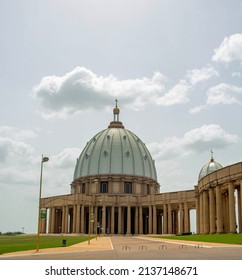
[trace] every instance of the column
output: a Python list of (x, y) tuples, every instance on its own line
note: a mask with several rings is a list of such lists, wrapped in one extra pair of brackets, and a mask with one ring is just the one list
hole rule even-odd
[(139, 209), (139, 234), (143, 234), (143, 215), (142, 206), (140, 206)]
[(125, 233), (130, 234), (131, 234), (131, 207), (132, 206), (128, 205), (127, 210), (127, 232)]
[(95, 206), (94, 209), (94, 216), (95, 214), (94, 219), (94, 231), (96, 235), (97, 233), (97, 228), (98, 214), (98, 206)]
[(156, 234), (157, 232), (157, 214), (156, 205), (154, 205), (153, 208), (153, 233)]
[(76, 207), (76, 233), (80, 233), (80, 204), (77, 204)]
[(199, 234), (200, 234), (200, 208), (199, 201), (199, 197), (196, 197), (196, 233)]
[(221, 188), (220, 186), (216, 186), (216, 207), (217, 223), (217, 233), (223, 233), (223, 226), (222, 209), (222, 203)]
[(41, 218), (40, 225), (40, 233), (43, 233), (41, 234), (46, 233), (46, 218), (42, 220)]
[(189, 220), (189, 211), (187, 202), (184, 202), (184, 232), (188, 233), (189, 231), (190, 233)]
[(163, 233), (166, 234), (167, 234), (167, 206), (165, 203), (163, 206), (163, 225), (164, 229), (163, 227)]
[(240, 216), (239, 214), (240, 218), (240, 222), (241, 220), (240, 225), (241, 225), (240, 228), (240, 233), (242, 233), (242, 179), (240, 182), (240, 197), (239, 195), (240, 199), (240, 204), (239, 202), (240, 208), (239, 206), (240, 210)]
[(204, 227), (204, 234), (208, 234), (209, 232), (209, 216), (208, 199), (208, 193), (207, 191), (203, 191), (203, 211)]
[(238, 211), (238, 219), (239, 229), (239, 233), (242, 233), (242, 220), (241, 205), (241, 188), (242, 190), (241, 186), (242, 182), (240, 182), (240, 188), (237, 189), (237, 195)]
[(103, 209), (102, 214), (102, 234), (105, 234), (106, 232), (106, 206), (103, 206), (102, 209)]
[(183, 210), (183, 203), (179, 203), (179, 212), (180, 216), (179, 214), (180, 220), (179, 232), (181, 235), (184, 231), (184, 225), (183, 227), (184, 223)]
[(171, 203), (168, 203), (168, 234), (172, 234), (172, 214)]
[(52, 215), (51, 220), (51, 233), (55, 233), (55, 208), (53, 207), (51, 208), (52, 212), (51, 210), (51, 217)]
[(94, 232), (94, 222), (91, 222), (95, 220), (93, 219), (94, 217), (94, 207), (95, 206), (91, 205), (89, 207), (90, 214), (89, 212), (89, 220), (91, 220), (87, 222), (89, 222), (90, 229), (90, 233), (93, 234)]
[(199, 209), (200, 217), (199, 219), (200, 223), (200, 232), (198, 233), (202, 234), (204, 233), (203, 220), (203, 192), (200, 192), (199, 195), (199, 201), (200, 211)]
[(65, 214), (66, 208), (64, 204), (62, 207), (62, 223), (61, 228), (62, 226), (61, 231), (63, 233), (65, 233)]
[(115, 208), (113, 205), (111, 208), (111, 234), (114, 234), (115, 218)]
[(152, 206), (149, 206), (149, 227), (148, 228), (149, 234), (152, 234)]
[(139, 215), (138, 211), (138, 207), (135, 207), (135, 234), (138, 234), (139, 230), (139, 216), (138, 213)]
[(175, 225), (174, 229), (175, 227), (175, 232), (173, 233), (178, 234), (179, 234), (179, 218), (178, 211), (180, 210), (176, 209), (174, 212), (174, 219)]
[(234, 189), (234, 185), (233, 183), (229, 183), (228, 187), (229, 199), (229, 232), (232, 233), (236, 233), (236, 223), (235, 208), (235, 204)]
[(84, 227), (85, 223), (84, 216), (85, 208), (83, 204), (81, 207), (81, 222), (80, 220), (81, 224), (81, 233), (85, 233)]
[(210, 215), (209, 219), (210, 229), (210, 234), (214, 234), (216, 232), (215, 221), (215, 203), (214, 190), (215, 189), (211, 188), (209, 190), (209, 205)]
[(76, 210), (77, 208), (75, 204), (73, 204), (73, 233), (77, 232), (76, 231)]
[(122, 219), (122, 209), (120, 205), (118, 208), (118, 234), (122, 234), (122, 221), (121, 223)]

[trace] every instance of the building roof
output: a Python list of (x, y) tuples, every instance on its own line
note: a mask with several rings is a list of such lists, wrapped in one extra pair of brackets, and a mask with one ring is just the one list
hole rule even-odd
[(211, 155), (211, 159), (210, 160), (207, 164), (203, 166), (199, 174), (198, 181), (207, 175), (219, 169), (223, 168), (223, 166), (214, 160), (213, 155)]
[(116, 102), (116, 106), (113, 111), (114, 115), (114, 119), (110, 124), (107, 129), (101, 131), (94, 136), (86, 145), (77, 161), (74, 176), (74, 180), (84, 176), (104, 174), (119, 174), (134, 175), (151, 178), (152, 179), (157, 180), (157, 176), (154, 161), (144, 143), (132, 132), (124, 128), (123, 124), (119, 120), (119, 114), (120, 110), (117, 106), (117, 100)]

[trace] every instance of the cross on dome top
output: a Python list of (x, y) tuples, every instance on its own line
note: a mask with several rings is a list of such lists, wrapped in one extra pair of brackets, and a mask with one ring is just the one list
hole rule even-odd
[(119, 117), (120, 109), (118, 107), (118, 99), (115, 99), (115, 106), (113, 110), (113, 115), (114, 119), (113, 120), (108, 127), (109, 128), (124, 128), (123, 124), (121, 124), (123, 123), (119, 121)]

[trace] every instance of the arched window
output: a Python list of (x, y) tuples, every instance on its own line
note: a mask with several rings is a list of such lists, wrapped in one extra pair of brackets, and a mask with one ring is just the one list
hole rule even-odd
[(104, 181), (106, 182), (101, 182), (100, 187), (100, 193), (108, 193), (108, 182)]
[(124, 185), (124, 193), (126, 193), (131, 194), (132, 192), (132, 182), (125, 182)]

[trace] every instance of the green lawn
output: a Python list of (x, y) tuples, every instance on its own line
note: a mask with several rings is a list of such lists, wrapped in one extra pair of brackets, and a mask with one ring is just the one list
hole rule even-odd
[[(37, 236), (35, 235), (24, 235), (6, 236), (2, 236), (4, 235), (0, 236), (0, 254), (19, 251), (30, 250), (36, 249), (37, 240)], [(88, 236), (87, 235), (79, 236), (75, 236), (67, 235), (63, 236), (57, 235), (56, 236), (52, 235), (45, 235), (40, 237), (40, 248), (46, 248), (61, 247), (62, 245), (62, 240), (65, 239), (66, 241), (66, 246), (69, 246), (78, 243), (83, 242), (88, 240)]]
[(200, 242), (198, 241), (205, 242), (220, 243), (233, 244), (237, 244), (242, 245), (242, 234), (215, 234), (211, 235), (207, 234), (209, 235), (194, 235), (174, 236), (154, 236), (152, 237), (159, 238), (171, 239), (180, 240), (184, 240), (195, 241)]

